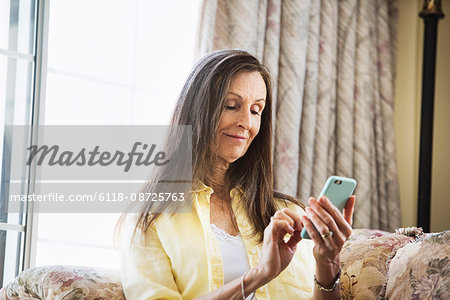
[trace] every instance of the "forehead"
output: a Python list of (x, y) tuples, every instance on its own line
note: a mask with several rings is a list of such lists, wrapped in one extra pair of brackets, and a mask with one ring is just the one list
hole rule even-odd
[(231, 92), (238, 93), (240, 96), (245, 97), (262, 99), (266, 99), (266, 85), (264, 80), (262, 76), (259, 72), (255, 71), (256, 72), (249, 72), (245, 71), (237, 74), (232, 78), (230, 83), (229, 90)]

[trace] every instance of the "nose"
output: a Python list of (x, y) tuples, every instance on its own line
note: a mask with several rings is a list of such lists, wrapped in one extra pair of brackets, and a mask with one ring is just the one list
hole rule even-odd
[(242, 128), (246, 130), (250, 130), (251, 128), (251, 113), (249, 109), (241, 109), (240, 113), (238, 115), (237, 125)]

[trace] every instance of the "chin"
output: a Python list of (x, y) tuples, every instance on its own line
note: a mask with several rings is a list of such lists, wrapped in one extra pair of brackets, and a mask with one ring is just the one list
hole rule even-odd
[(234, 147), (230, 149), (223, 149), (225, 150), (219, 152), (218, 155), (222, 160), (230, 164), (236, 161), (245, 155), (247, 149), (243, 149), (235, 147)]
[(224, 158), (224, 159), (227, 163), (231, 164), (238, 160), (240, 157), (235, 158), (237, 157), (230, 157), (228, 158)]
[(226, 162), (230, 164), (233, 163), (242, 157), (245, 154), (239, 155), (241, 154), (234, 154), (232, 155), (231, 155), (223, 157), (223, 158)]

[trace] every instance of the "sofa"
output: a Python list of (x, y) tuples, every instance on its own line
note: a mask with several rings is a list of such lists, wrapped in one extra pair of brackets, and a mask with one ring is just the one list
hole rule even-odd
[[(402, 228), (390, 233), (378, 230), (356, 229), (343, 247), (341, 254), (342, 271), (340, 280), (342, 299), (450, 299), (450, 266), (449, 262), (450, 248), (450, 230), (439, 233), (432, 233), (424, 234), (420, 228)], [(125, 299), (121, 285), (118, 271), (75, 266), (44, 266), (25, 270), (10, 283), (0, 290), (0, 300), (13, 299), (56, 299), (60, 300), (77, 299), (99, 300), (104, 299)]]

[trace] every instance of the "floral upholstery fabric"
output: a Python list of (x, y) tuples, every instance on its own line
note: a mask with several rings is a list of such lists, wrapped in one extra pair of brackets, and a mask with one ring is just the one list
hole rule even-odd
[(341, 256), (342, 267), (341, 280), (341, 291), (342, 299), (377, 299), (383, 288), (385, 281), (390, 259), (394, 256), (397, 250), (407, 244), (415, 241), (415, 238), (404, 235), (390, 234), (379, 230), (357, 229), (353, 233), (342, 249)]
[(113, 299), (125, 299), (122, 289), (118, 272), (108, 271), (101, 271), (91, 268), (85, 267), (63, 266), (46, 266), (29, 269), (24, 271), (10, 283), (0, 290), (0, 300), (27, 299), (67, 300), (72, 299), (100, 300)]
[(388, 299), (450, 299), (450, 265), (449, 261), (450, 251), (450, 231), (447, 231), (439, 233), (427, 235), (421, 242), (407, 245), (400, 249), (392, 260), (389, 268), (386, 291), (386, 295)]
[[(450, 231), (433, 234), (422, 234), (415, 228), (401, 229), (395, 234), (377, 230), (361, 229), (355, 229), (343, 248), (341, 255), (342, 272), (341, 277), (341, 289), (342, 299), (450, 299)], [(21, 299), (33, 300), (38, 299), (60, 300), (79, 299), (94, 300), (117, 299), (125, 299), (120, 281), (119, 272), (102, 270), (85, 267), (63, 266), (46, 266), (31, 269), (24, 271), (13, 281), (0, 290), (0, 300)]]

